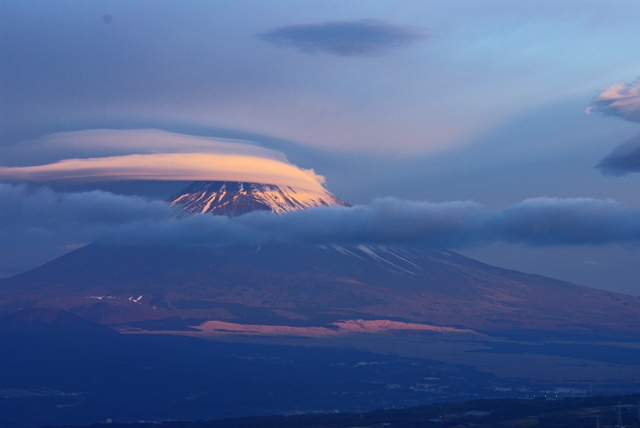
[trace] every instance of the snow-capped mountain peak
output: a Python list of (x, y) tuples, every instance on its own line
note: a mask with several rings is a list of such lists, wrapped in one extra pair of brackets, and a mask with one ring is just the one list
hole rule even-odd
[(217, 181), (199, 181), (193, 183), (175, 195), (169, 198), (168, 202), (173, 206), (180, 206), (187, 214), (210, 213), (219, 215), (238, 216), (253, 211), (271, 211), (281, 214), (287, 212), (315, 207), (336, 205), (345, 206), (350, 206), (327, 191), (317, 191), (278, 185), (258, 183)]

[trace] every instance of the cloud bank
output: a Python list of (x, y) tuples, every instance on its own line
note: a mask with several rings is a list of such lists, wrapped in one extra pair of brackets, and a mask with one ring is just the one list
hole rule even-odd
[(215, 180), (257, 182), (295, 187), (319, 191), (325, 179), (310, 169), (302, 169), (288, 162), (285, 155), (276, 151), (241, 142), (219, 141), (202, 137), (189, 136), (156, 130), (89, 130), (55, 134), (19, 146), (17, 150), (36, 150), (40, 148), (67, 153), (72, 152), (114, 154), (127, 153), (117, 156), (65, 159), (43, 165), (33, 166), (0, 166), (0, 181), (11, 182), (89, 182), (135, 180), (167, 180), (180, 181)]
[[(591, 106), (587, 109), (587, 113), (598, 112), (608, 115), (619, 117), (628, 121), (640, 123), (640, 77), (633, 83), (620, 82), (608, 87), (603, 88), (598, 96), (593, 99)], [(595, 166), (605, 175), (612, 175), (619, 176), (634, 172), (640, 172), (640, 133), (617, 147)]]
[(259, 35), (262, 40), (278, 45), (290, 46), (304, 52), (313, 54), (320, 53), (326, 53), (344, 57), (353, 56), (378, 56), (389, 52), (395, 49), (413, 44), (430, 36), (427, 32), (419, 28), (392, 24), (381, 20), (360, 20), (358, 21), (339, 21), (314, 24), (284, 26)]
[(233, 218), (205, 214), (178, 219), (176, 210), (165, 203), (101, 192), (58, 193), (46, 188), (32, 189), (24, 185), (0, 184), (0, 198), (3, 202), (3, 209), (0, 213), (0, 256), (9, 263), (16, 254), (42, 253), (55, 248), (71, 248), (82, 243), (95, 242), (122, 244), (195, 245), (220, 246), (235, 244), (262, 244), (267, 242), (346, 245), (369, 244), (413, 246), (424, 248), (463, 248), (498, 242), (518, 243), (531, 246), (571, 245), (636, 244), (640, 241), (640, 210), (626, 207), (612, 200), (539, 198), (526, 200), (500, 211), (492, 211), (481, 205), (470, 202), (431, 203), (390, 198), (376, 199), (369, 206), (341, 207), (324, 207), (287, 213), (281, 216), (265, 212), (256, 212)]

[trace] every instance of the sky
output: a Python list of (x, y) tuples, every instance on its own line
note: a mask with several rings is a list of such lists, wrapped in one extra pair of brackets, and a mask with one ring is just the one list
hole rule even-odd
[[(603, 289), (639, 295), (640, 185), (640, 31), (640, 3), (636, 1), (196, 1), (0, 1), (0, 192), (3, 201), (0, 275), (7, 276), (29, 269), (89, 242), (106, 241), (222, 243), (234, 240), (253, 242), (270, 239), (447, 247), (493, 265), (550, 276)], [(262, 181), (328, 190), (355, 207), (273, 217), (255, 214), (243, 219), (190, 219), (178, 224), (162, 201), (195, 179)]]

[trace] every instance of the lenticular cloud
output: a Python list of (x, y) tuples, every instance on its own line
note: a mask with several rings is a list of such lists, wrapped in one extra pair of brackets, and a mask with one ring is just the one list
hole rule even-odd
[(27, 145), (32, 151), (34, 146), (42, 146), (45, 151), (53, 146), (59, 151), (87, 153), (96, 152), (114, 154), (110, 156), (64, 159), (38, 166), (0, 166), (0, 181), (36, 183), (41, 182), (87, 182), (133, 180), (236, 181), (255, 182), (315, 190), (321, 190), (325, 179), (310, 169), (302, 169), (288, 162), (284, 154), (244, 142), (220, 141), (202, 137), (189, 136), (154, 130), (92, 130), (57, 134), (45, 137)]
[(281, 27), (259, 35), (262, 40), (279, 45), (290, 46), (307, 53), (326, 53), (344, 57), (359, 56), (375, 56), (384, 54), (394, 49), (413, 44), (430, 36), (427, 32), (419, 28), (392, 24), (384, 21), (376, 20), (359, 20), (357, 21), (337, 21), (313, 24), (292, 25)]

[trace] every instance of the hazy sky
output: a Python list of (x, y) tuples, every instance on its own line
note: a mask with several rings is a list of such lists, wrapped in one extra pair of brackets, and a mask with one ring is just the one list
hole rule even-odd
[[(198, 152), (219, 157), (208, 165), (207, 174), (226, 163), (220, 156), (253, 156), (262, 166), (251, 166), (252, 173), (267, 171), (266, 161), (279, 163), (289, 176), (320, 183), (346, 202), (382, 209), (375, 198), (390, 196), (405, 210), (409, 200), (434, 202), (468, 201), (475, 237), (456, 250), (494, 264), (639, 295), (640, 257), (634, 228), (640, 203), (640, 55), (640, 1), (255, 1), (95, 1), (0, 1), (0, 180), (12, 183), (29, 180), (31, 187), (6, 190), (17, 200), (35, 195), (37, 185), (45, 182), (53, 187), (52, 200), (67, 201), (62, 191), (104, 189), (118, 193), (164, 199), (182, 186), (169, 171), (177, 160)], [(588, 199), (588, 214), (606, 207), (609, 235), (564, 236), (558, 223), (551, 222), (561, 238), (541, 240), (502, 226), (496, 228), (487, 224), (511, 216), (530, 198), (571, 211)], [(43, 240), (36, 252), (29, 249), (28, 242), (41, 242), (27, 233), (50, 237), (57, 228), (20, 222), (27, 232), (11, 232), (13, 241), (25, 244), (0, 267), (6, 276), (54, 257), (93, 235)], [(102, 180), (63, 183), (51, 176), (34, 178), (33, 171), (86, 171), (88, 162), (101, 162)], [(129, 169), (168, 173), (161, 182), (136, 182), (122, 172), (125, 163)], [(7, 234), (15, 215), (1, 225)], [(477, 212), (484, 216), (478, 227)]]

